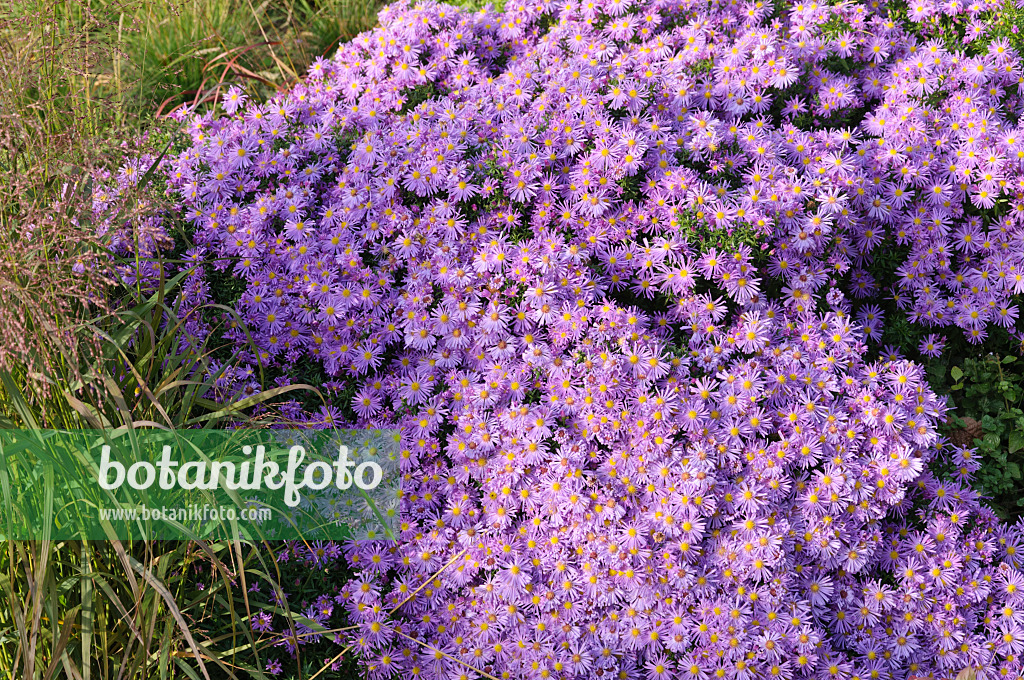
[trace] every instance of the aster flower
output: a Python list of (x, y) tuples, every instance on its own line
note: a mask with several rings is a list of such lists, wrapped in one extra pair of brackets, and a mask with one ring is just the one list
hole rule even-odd
[(935, 334), (928, 334), (922, 341), (919, 347), (919, 351), (924, 355), (930, 357), (936, 357), (940, 356), (945, 343), (943, 338)]

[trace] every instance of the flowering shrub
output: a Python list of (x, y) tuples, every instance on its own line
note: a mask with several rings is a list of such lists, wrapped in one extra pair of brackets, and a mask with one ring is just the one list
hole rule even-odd
[[(231, 92), (224, 116), (188, 115), (192, 146), (166, 164), (169, 182), (194, 228), (192, 258), (246, 282), (236, 305), (251, 324), (257, 349), (250, 362), (282, 369), (316, 362), (346, 400), (311, 416), (311, 422), (403, 427), (404, 490), (401, 541), (350, 545), (346, 556), (358, 573), (336, 598), (359, 629), (352, 640), (370, 676), (545, 678), (903, 678), (977, 667), (984, 677), (1019, 678), (1024, 647), (1024, 525), (1003, 526), (970, 488), (978, 463), (971, 449), (950, 447), (935, 432), (946, 411), (917, 366), (896, 356), (871, 363), (865, 345), (885, 323), (868, 266), (877, 254), (900, 258), (895, 298), (915, 324), (960, 330), (979, 343), (993, 324), (1014, 329), (1024, 283), (1021, 59), (1006, 40), (985, 41), (988, 5), (931, 2), (806, 4), (776, 10), (761, 2), (510, 2), (502, 14), (399, 2), (380, 13), (381, 26), (313, 65), (305, 82), (264, 105)], [(921, 353), (942, 351), (937, 333), (924, 341)], [(238, 367), (240, 389), (253, 371)]]

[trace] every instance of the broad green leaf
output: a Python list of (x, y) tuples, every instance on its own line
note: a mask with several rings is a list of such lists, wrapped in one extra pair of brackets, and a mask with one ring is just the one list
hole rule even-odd
[(950, 374), (955, 381), (959, 382), (964, 375), (962, 370), (958, 367), (955, 366), (951, 368)]
[(1014, 453), (1024, 448), (1024, 432), (1016, 431), (1010, 433), (1009, 438), (1009, 452)]

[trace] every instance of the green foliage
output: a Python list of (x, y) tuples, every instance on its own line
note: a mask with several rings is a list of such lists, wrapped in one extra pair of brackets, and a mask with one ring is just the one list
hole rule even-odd
[(821, 26), (822, 36), (833, 39), (838, 37), (845, 32), (854, 30), (852, 26), (841, 16), (836, 15), (831, 17)]
[(983, 464), (976, 478), (981, 491), (991, 497), (990, 506), (1005, 519), (1024, 514), (1024, 476), (1024, 361), (1015, 356), (990, 354), (979, 358), (967, 357), (950, 369), (950, 378), (955, 382), (950, 388), (958, 408), (951, 424), (959, 428), (965, 428), (965, 416), (980, 422), (981, 435), (973, 440)]
[(245, 279), (237, 276), (230, 267), (222, 269), (209, 266), (205, 268), (207, 279), (209, 281), (211, 296), (217, 303), (232, 307), (238, 302), (247, 285)]
[(422, 103), (431, 99), (438, 95), (437, 89), (433, 83), (426, 83), (404, 90), (401, 94), (401, 99), (402, 103), (400, 113), (407, 113), (413, 110)]
[(451, 3), (469, 11), (480, 11), (489, 8), (495, 11), (500, 12), (504, 11), (505, 0), (455, 0)]
[(886, 247), (875, 249), (871, 254), (871, 261), (864, 267), (876, 281), (877, 292), (869, 296), (869, 301), (881, 308), (885, 316), (885, 323), (883, 327), (881, 344), (899, 346), (907, 356), (915, 356), (920, 339), (927, 333), (922, 326), (910, 323), (905, 312), (898, 305), (892, 293), (897, 287), (897, 270), (906, 260), (909, 250), (907, 246), (895, 246), (887, 238)]
[(295, 0), (294, 11), (298, 23), (302, 28), (298, 35), (306, 42), (306, 50), (311, 57), (322, 56), (328, 57), (343, 43), (375, 25), (377, 13), (385, 3), (381, 0)]
[(984, 53), (990, 43), (996, 39), (1008, 39), (1011, 48), (1024, 55), (1024, 7), (1018, 5), (1015, 0), (1005, 0), (1000, 7), (994, 14), (993, 20), (988, 26), (985, 35), (972, 43), (972, 53), (979, 54)]
[(729, 229), (713, 228), (704, 220), (690, 214), (682, 214), (679, 219), (679, 224), (687, 242), (695, 252), (704, 252), (713, 247), (723, 252), (734, 252), (739, 246), (744, 245), (749, 247), (756, 253), (760, 253), (763, 235), (751, 226), (744, 223)]
[(702, 59), (691, 65), (691, 72), (695, 75), (702, 75), (709, 74), (712, 72), (714, 64), (712, 59)]
[(136, 69), (135, 98), (152, 107), (167, 99), (177, 105), (189, 94), (194, 98), (196, 93), (214, 84), (218, 74), (206, 67), (222, 59), (222, 55), (232, 55), (245, 46), (257, 41), (258, 33), (251, 13), (240, 10), (233, 0), (189, 0), (185, 2), (152, 3), (147, 5), (141, 15), (134, 17), (132, 28), (123, 34), (123, 43), (129, 63)]

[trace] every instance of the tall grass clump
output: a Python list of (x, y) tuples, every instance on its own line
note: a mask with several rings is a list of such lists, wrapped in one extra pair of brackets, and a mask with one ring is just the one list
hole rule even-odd
[(300, 28), (299, 35), (299, 45), (303, 52), (303, 65), (307, 64), (314, 58), (320, 56), (330, 56), (340, 45), (376, 24), (378, 11), (386, 4), (381, 0), (293, 0), (291, 10), (297, 18), (297, 24)]
[(176, 104), (199, 95), (216, 80), (215, 71), (207, 67), (222, 60), (236, 60), (247, 46), (260, 41), (254, 15), (234, 0), (186, 0), (182, 2), (149, 3), (131, 19), (133, 25), (123, 34), (124, 51), (138, 76), (135, 87), (138, 97), (149, 105), (167, 102)]
[[(190, 265), (175, 259), (189, 244), (157, 237), (148, 227), (164, 200), (162, 188), (149, 171), (176, 135), (157, 114), (185, 102), (211, 107), (228, 80), (272, 92), (291, 81), (307, 56), (296, 48), (303, 11), (231, 1), (167, 3), (27, 0), (0, 8), (0, 428), (21, 429), (220, 427), (227, 418), (254, 426), (252, 407), (275, 397), (274, 390), (237, 397), (217, 386), (231, 358), (214, 341), (188, 342), (188, 329), (198, 314), (215, 332), (223, 310), (182, 308), (179, 295)], [(276, 571), (264, 561), (267, 549), (238, 540), (122, 541), (55, 540), (44, 533), (35, 540), (4, 540), (0, 546), (0, 675), (28, 679), (265, 677), (261, 648), (250, 625), (247, 584), (258, 578), (274, 592)], [(132, 191), (103, 197), (98, 185), (128, 162), (141, 177)], [(0, 521), (13, 515), (10, 495), (0, 498)], [(5, 453), (0, 452), (4, 478), (11, 470)], [(157, 150), (147, 157), (138, 150), (147, 146)]]
[[(159, 541), (110, 539), (104, 542), (50, 540), (49, 529), (53, 509), (44, 507), (39, 540), (6, 540), (0, 557), (0, 667), (11, 678), (74, 678), (263, 677), (257, 665), (242, 666), (232, 658), (245, 651), (247, 659), (260, 659), (252, 629), (246, 623), (250, 607), (245, 582), (258, 578), (274, 583), (262, 556), (262, 547), (237, 539)], [(192, 343), (184, 329), (187, 321), (171, 303), (176, 287), (189, 275), (187, 271), (160, 283), (150, 296), (131, 309), (113, 309), (81, 322), (70, 310), (74, 303), (65, 301), (62, 310), (70, 324), (64, 334), (79, 341), (60, 345), (89, 348), (76, 354), (59, 352), (61, 360), (34, 364), (40, 374), (32, 376), (26, 368), (37, 348), (27, 343), (28, 357), (6, 350), (6, 368), (0, 369), (0, 426), (33, 432), (40, 428), (97, 428), (127, 430), (143, 427), (170, 429), (217, 425), (229, 416), (237, 421), (246, 408), (272, 398), (279, 390), (226, 401), (216, 386), (221, 372), (210, 360), (216, 349), (206, 342)], [(1, 534), (18, 511), (11, 506), (9, 476), (26, 473), (8, 451), (0, 451)], [(39, 307), (25, 307), (30, 319), (27, 329), (43, 329), (50, 318), (39, 319)], [(56, 478), (43, 476), (44, 498), (53, 498)], [(41, 381), (47, 388), (28, 395), (22, 385)]]

